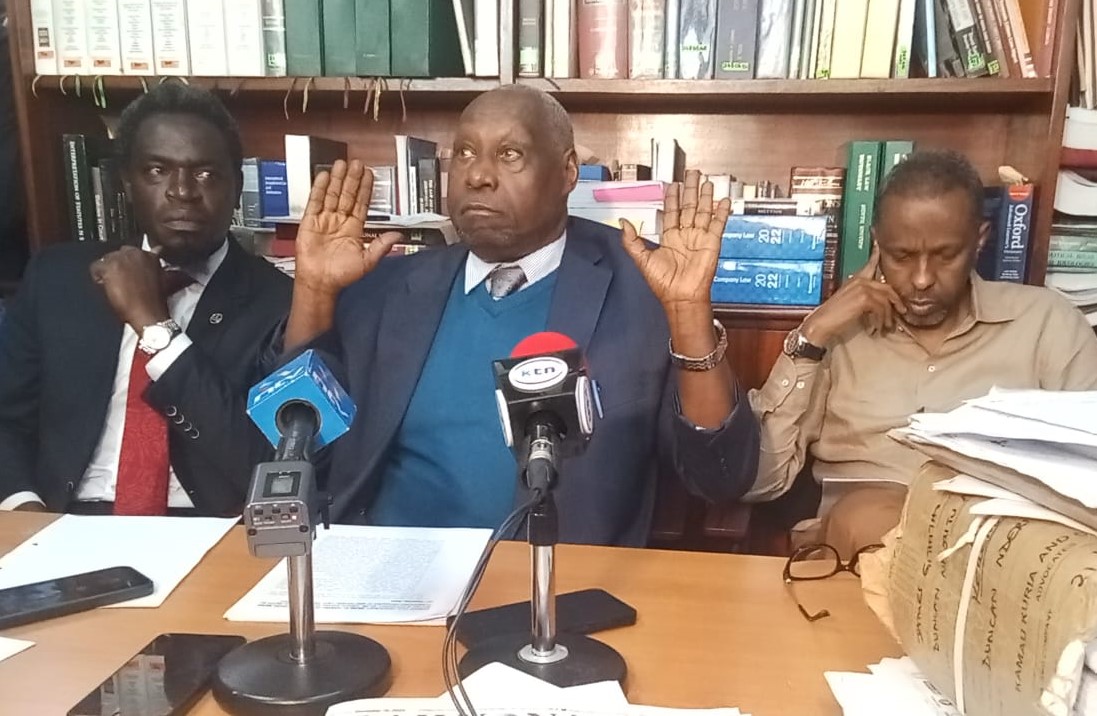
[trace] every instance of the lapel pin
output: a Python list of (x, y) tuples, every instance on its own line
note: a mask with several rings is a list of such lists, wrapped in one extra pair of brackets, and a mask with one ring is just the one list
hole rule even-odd
[(209, 319), (209, 323), (213, 325), (219, 325), (223, 320), (223, 314), (219, 312), (215, 312), (210, 315)]

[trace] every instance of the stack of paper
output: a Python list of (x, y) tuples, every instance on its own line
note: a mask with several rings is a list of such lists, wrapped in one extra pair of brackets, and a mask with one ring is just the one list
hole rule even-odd
[[(604, 682), (568, 688), (558, 687), (504, 665), (495, 663), (485, 666), (464, 680), (464, 688), (478, 713), (487, 716), (509, 716), (515, 714), (530, 716), (748, 716), (735, 708), (703, 709), (679, 709), (630, 705), (618, 682)], [(456, 713), (450, 695), (444, 693), (435, 698), (412, 699), (390, 698), (356, 700), (335, 705), (328, 709), (327, 716), (418, 716), (425, 713), (434, 716), (449, 716)]]
[[(491, 534), (489, 529), (407, 528), (345, 525), (333, 525), (330, 529), (318, 531), (313, 554), (315, 617), (316, 623), (400, 623), (441, 624), (455, 607)], [(234, 621), (285, 622), (288, 617), (287, 570), (283, 560), (225, 614), (225, 618)]]
[(907, 656), (900, 659), (885, 659), (877, 664), (868, 666), (870, 674), (851, 672), (826, 672), (825, 676), (836, 699), (842, 708), (844, 716), (878, 716), (883, 713), (892, 716), (962, 716), (953, 703), (939, 692), (920, 672)]
[(651, 241), (658, 242), (662, 232), (662, 221), (664, 184), (658, 181), (614, 182), (585, 181), (579, 183), (569, 196), (568, 201), (569, 214), (620, 229), (620, 219), (628, 219), (641, 236)]
[[(987, 396), (970, 401), (948, 414), (920, 414), (913, 417), (908, 427), (893, 432), (893, 437), (913, 445), (948, 466), (1013, 493), (1008, 499), (1031, 502), (1067, 517), (1091, 529), (1097, 529), (1097, 434), (1097, 391), (1075, 392), (995, 390)], [(1006, 512), (1003, 516), (1023, 516)]]

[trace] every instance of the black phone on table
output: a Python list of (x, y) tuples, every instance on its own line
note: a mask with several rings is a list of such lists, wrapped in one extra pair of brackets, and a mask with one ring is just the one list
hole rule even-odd
[(100, 716), (107, 713), (116, 716), (177, 716), (185, 713), (207, 689), (214, 670), (222, 657), (247, 641), (241, 636), (174, 633), (159, 635), (124, 664), (68, 712), (68, 716)]
[(131, 567), (113, 567), (4, 589), (0, 589), (0, 629), (11, 627), (70, 614), (149, 595), (153, 592), (154, 586), (150, 579)]
[[(637, 616), (635, 609), (602, 589), (588, 589), (558, 595), (556, 602), (556, 624), (558, 633), (584, 635), (612, 628), (635, 624)], [(531, 606), (529, 600), (465, 613), (459, 624), (457, 638), (467, 649), (489, 638), (503, 634), (527, 632), (531, 630)]]

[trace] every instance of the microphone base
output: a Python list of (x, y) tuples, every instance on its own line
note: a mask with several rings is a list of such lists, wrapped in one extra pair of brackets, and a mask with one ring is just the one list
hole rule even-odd
[(554, 660), (531, 657), (529, 633), (503, 635), (489, 639), (473, 647), (460, 661), (459, 672), (464, 679), (486, 664), (493, 662), (499, 662), (557, 686), (566, 687), (606, 681), (616, 681), (624, 684), (627, 674), (627, 666), (621, 655), (610, 646), (585, 636), (562, 634), (557, 637), (557, 646), (566, 649), (566, 656)]
[(390, 684), (391, 662), (387, 649), (369, 638), (345, 632), (321, 631), (315, 633), (315, 655), (302, 665), (290, 657), (293, 641), (289, 634), (276, 635), (242, 645), (226, 656), (220, 663), (213, 679), (213, 693), (218, 703), (230, 713), (240, 716), (261, 716), (267, 714), (286, 716), (323, 716), (329, 706), (346, 700), (383, 695)]

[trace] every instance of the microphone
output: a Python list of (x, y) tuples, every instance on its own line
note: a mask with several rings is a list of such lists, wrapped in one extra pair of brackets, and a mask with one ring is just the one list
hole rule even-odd
[(322, 448), (347, 432), (356, 414), (356, 406), (314, 349), (309, 349), (280, 368), (251, 388), (248, 395), (247, 414), (269, 440), (278, 450), (278, 459), (298, 460), (305, 459), (310, 452)]
[(525, 338), (515, 346), (509, 358), (493, 361), (500, 421), (506, 445), (514, 449), (529, 489), (547, 492), (555, 482), (557, 457), (569, 457), (581, 453), (585, 448), (594, 429), (594, 403), (591, 384), (578, 346), (569, 336), (553, 332), (541, 332)]

